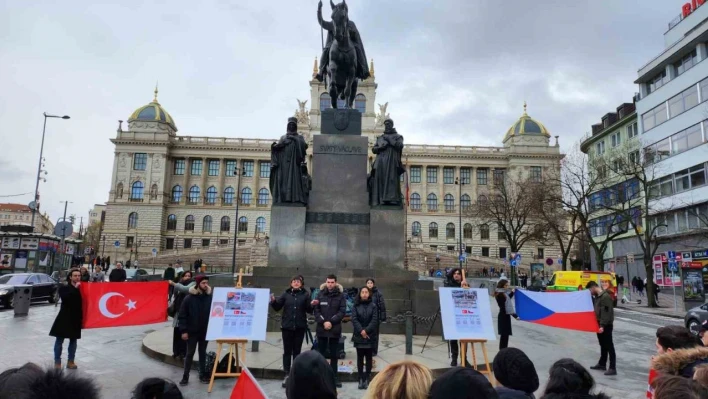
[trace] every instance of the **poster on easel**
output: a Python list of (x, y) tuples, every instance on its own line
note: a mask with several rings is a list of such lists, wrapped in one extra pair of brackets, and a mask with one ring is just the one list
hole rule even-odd
[(213, 288), (212, 300), (206, 340), (219, 340), (240, 339), (256, 341), (265, 341), (270, 293), (270, 289), (262, 289), (248, 288), (244, 289), (223, 287)]
[(440, 288), (439, 292), (441, 316), (445, 340), (473, 340), (478, 339), (491, 341), (496, 340), (496, 336), (493, 323), (488, 290), (471, 288)]

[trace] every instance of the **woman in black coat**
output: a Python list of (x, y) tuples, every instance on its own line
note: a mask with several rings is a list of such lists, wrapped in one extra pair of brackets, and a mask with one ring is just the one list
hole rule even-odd
[(284, 348), (283, 361), (283, 366), (286, 376), (282, 386), (285, 387), (291, 366), (292, 360), (300, 354), (302, 345), (307, 328), (308, 330), (307, 318), (307, 314), (312, 312), (311, 300), (310, 295), (306, 290), (302, 288), (302, 279), (298, 276), (291, 278), (291, 285), (281, 296), (277, 298), (271, 293), (271, 307), (276, 311), (283, 309), (281, 324), (282, 339)]
[[(377, 332), (379, 329), (380, 323), (385, 321), (387, 318), (386, 308), (384, 298), (382, 292), (375, 285), (375, 281), (372, 277), (366, 280), (366, 286), (370, 289), (372, 301), (377, 306), (378, 310), (378, 319)], [(377, 356), (378, 352), (378, 333), (373, 344), (373, 356)]]
[(68, 284), (62, 285), (59, 289), (59, 295), (61, 299), (61, 307), (59, 312), (50, 331), (49, 335), (55, 337), (54, 353), (55, 369), (61, 369), (61, 356), (64, 339), (69, 339), (67, 369), (76, 369), (77, 367), (74, 361), (77, 347), (77, 340), (81, 338), (82, 320), (82, 299), (79, 289), (81, 282), (81, 274), (79, 269), (72, 268), (67, 277)]
[(495, 298), (499, 307), (498, 322), (498, 333), (500, 336), (499, 350), (508, 347), (509, 336), (512, 336), (511, 317), (518, 318), (515, 312), (513, 304), (511, 300), (514, 294), (514, 290), (509, 291), (509, 284), (508, 280), (502, 279), (498, 282), (496, 290)]
[[(368, 287), (362, 287), (359, 292), (352, 310), (352, 314), (353, 334), (352, 341), (357, 351), (357, 365), (359, 380), (359, 389), (365, 389), (368, 387), (369, 379), (372, 369), (372, 355), (378, 332), (378, 320), (379, 310)], [(366, 374), (363, 373), (364, 369), (364, 357), (366, 360)]]

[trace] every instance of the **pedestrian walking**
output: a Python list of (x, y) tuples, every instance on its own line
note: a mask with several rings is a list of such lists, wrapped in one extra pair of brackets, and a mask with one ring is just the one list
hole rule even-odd
[[(378, 332), (380, 329), (380, 323), (386, 321), (387, 317), (385, 301), (382, 293), (375, 284), (375, 281), (372, 277), (366, 280), (366, 285), (369, 289), (371, 298), (373, 302), (377, 307), (378, 311), (378, 314), (376, 330)], [(377, 356), (378, 352), (379, 340), (379, 336), (380, 335), (376, 334), (373, 343), (373, 356)]]
[(105, 273), (102, 271), (102, 267), (97, 265), (94, 272), (91, 276), (91, 281), (94, 282), (105, 282)]
[(172, 357), (176, 359), (184, 360), (187, 353), (187, 342), (183, 340), (178, 326), (179, 312), (183, 303), (191, 288), (195, 287), (196, 283), (192, 277), (193, 277), (192, 271), (186, 271), (180, 278), (179, 282), (175, 283), (173, 280), (169, 280), (170, 287), (174, 290), (174, 300), (171, 306), (172, 306), (175, 312), (173, 318), (172, 326), (173, 328), (173, 340), (172, 349), (173, 353)]
[[(604, 375), (617, 375), (616, 368), (616, 357), (612, 334), (614, 318), (613, 300), (609, 292), (602, 290), (596, 281), (589, 281), (586, 286), (595, 297), (594, 302), (594, 309), (596, 318), (600, 327), (598, 331), (597, 335), (601, 350), (601, 354), (599, 362), (595, 365), (590, 369), (606, 371)], [(609, 354), (609, 369), (607, 369), (607, 360)]]
[(117, 262), (116, 267), (110, 272), (109, 277), (109, 282), (122, 282), (126, 281), (127, 277), (126, 272), (123, 268), (123, 266), (121, 262)]
[(514, 295), (515, 289), (510, 290), (508, 280), (502, 279), (497, 283), (497, 287), (495, 291), (495, 298), (499, 307), (498, 320), (498, 333), (500, 337), (499, 349), (501, 350), (508, 347), (509, 338), (512, 334), (511, 317), (518, 319), (511, 299)]
[[(375, 296), (369, 287), (367, 282), (367, 286), (360, 289), (353, 308), (352, 309), (352, 316), (353, 332), (352, 341), (357, 352), (357, 367), (359, 384), (358, 389), (362, 390), (368, 388), (370, 375), (372, 370), (372, 357), (378, 338), (379, 314), (380, 312), (375, 301)], [(366, 371), (364, 374), (364, 359), (366, 362)]]
[(303, 281), (298, 275), (291, 279), (290, 287), (282, 294), (277, 298), (271, 293), (270, 304), (275, 311), (283, 310), (281, 321), (281, 331), (284, 350), (283, 357), (283, 368), (286, 375), (281, 387), (286, 387), (288, 377), (290, 372), (292, 361), (300, 354), (305, 334), (308, 328), (307, 319), (307, 314), (312, 312), (311, 298), (309, 293), (302, 287)]
[(77, 348), (77, 340), (81, 338), (82, 321), (83, 317), (81, 294), (79, 288), (81, 284), (81, 274), (79, 269), (74, 268), (69, 271), (67, 278), (67, 284), (63, 285), (59, 288), (59, 294), (61, 301), (61, 306), (56, 318), (51, 328), (49, 335), (55, 337), (54, 352), (54, 365), (55, 369), (62, 369), (61, 358), (63, 344), (65, 339), (69, 339), (67, 369), (76, 369), (78, 368), (75, 362), (75, 356)]
[(204, 275), (200, 275), (195, 278), (196, 285), (189, 289), (189, 294), (182, 303), (179, 311), (178, 324), (182, 339), (187, 342), (187, 352), (184, 363), (184, 370), (182, 380), (178, 383), (183, 386), (187, 385), (195, 351), (198, 349), (199, 361), (198, 373), (200, 382), (205, 384), (209, 383), (210, 379), (207, 375), (205, 368), (207, 343), (206, 336), (212, 296), (212, 289), (209, 285), (209, 277)]
[[(462, 279), (462, 272), (460, 268), (455, 268), (450, 271), (444, 284), (445, 287), (461, 288), (470, 288), (466, 281)], [(459, 345), (458, 340), (448, 340), (449, 344), (451, 357), (451, 367), (455, 367), (458, 365)], [(469, 366), (469, 362), (465, 358), (465, 364)]]
[(337, 375), (338, 350), (338, 346), (342, 328), (341, 324), (346, 312), (346, 300), (343, 294), (343, 287), (337, 283), (337, 279), (335, 275), (330, 275), (326, 277), (326, 282), (320, 286), (320, 291), (317, 297), (312, 303), (314, 313), (317, 324), (316, 334), (317, 336), (317, 348), (320, 353), (327, 358), (327, 354), (329, 354), (330, 365), (335, 376), (336, 384), (337, 388), (341, 388), (342, 385)]
[(643, 280), (639, 278), (637, 278), (637, 281), (636, 286), (637, 292), (640, 297), (644, 297), (644, 290), (645, 284)]
[[(171, 262), (163, 273), (163, 280), (168, 281), (175, 281), (175, 270), (172, 266)], [(174, 294), (174, 286), (170, 284), (168, 291), (168, 301), (172, 300), (172, 298)]]

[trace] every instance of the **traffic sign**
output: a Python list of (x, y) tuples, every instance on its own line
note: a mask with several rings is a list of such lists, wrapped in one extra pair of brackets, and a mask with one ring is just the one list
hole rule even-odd
[(667, 251), (667, 255), (668, 259), (673, 260), (677, 259), (676, 258), (676, 252), (674, 251)]
[(549, 257), (549, 258), (546, 259), (546, 264), (549, 266), (553, 265), (553, 259)]
[(562, 259), (563, 258), (559, 258), (558, 260), (557, 258), (557, 262), (560, 266), (561, 265), (563, 264)]
[(116, 248), (120, 247), (120, 241), (115, 241), (114, 243), (114, 247), (116, 247)]
[(464, 253), (459, 255), (459, 260), (460, 262), (464, 262), (466, 259), (466, 253), (465, 255)]
[(464, 252), (466, 251), (466, 243), (462, 243), (461, 246), (461, 251)]
[(29, 209), (34, 211), (35, 210), (37, 209), (37, 205), (36, 201), (31, 201), (28, 205)]
[(668, 263), (668, 267), (669, 271), (673, 272), (677, 272), (678, 270), (678, 266), (676, 260), (674, 259), (675, 260), (670, 260)]
[(153, 258), (154, 257), (156, 257), (158, 252), (157, 248), (153, 248), (152, 251)]
[(73, 233), (73, 227), (71, 223), (66, 221), (61, 221), (63, 222), (58, 222), (54, 230), (54, 235), (65, 238), (71, 236)]

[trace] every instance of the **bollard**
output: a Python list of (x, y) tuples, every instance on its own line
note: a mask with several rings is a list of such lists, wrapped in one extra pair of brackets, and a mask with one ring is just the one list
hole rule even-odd
[(259, 352), (259, 341), (252, 341), (252, 352)]
[(406, 319), (406, 325), (405, 329), (406, 339), (406, 355), (412, 355), (413, 335), (413, 314), (411, 311), (407, 311), (405, 315)]

